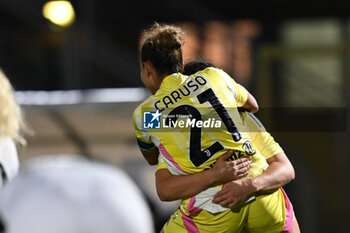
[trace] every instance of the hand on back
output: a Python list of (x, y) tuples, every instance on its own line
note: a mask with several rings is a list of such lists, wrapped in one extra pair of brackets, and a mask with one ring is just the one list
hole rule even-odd
[(235, 180), (242, 178), (248, 175), (248, 171), (251, 167), (251, 162), (249, 158), (245, 157), (237, 159), (232, 161), (228, 161), (228, 160), (232, 155), (233, 152), (234, 151), (230, 150), (224, 154), (219, 158), (217, 160), (212, 169), (216, 178), (216, 184), (222, 184)]

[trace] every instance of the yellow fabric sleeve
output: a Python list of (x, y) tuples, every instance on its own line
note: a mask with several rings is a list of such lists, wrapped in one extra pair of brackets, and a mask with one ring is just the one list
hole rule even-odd
[(267, 132), (265, 128), (262, 124), (252, 113), (244, 112), (240, 114), (242, 118), (248, 128), (250, 132), (252, 141), (257, 148), (263, 156), (267, 159), (279, 153), (283, 152), (283, 150), (280, 146), (274, 139), (271, 135), (271, 134)]
[(142, 116), (140, 108), (138, 108), (140, 107), (136, 108), (133, 114), (133, 119), (134, 129), (137, 139), (137, 141), (138, 145), (141, 150), (147, 151), (154, 147), (155, 146), (152, 141), (150, 134), (145, 130), (143, 129), (142, 124)]
[(241, 107), (247, 102), (248, 98), (248, 91), (241, 85), (235, 82), (234, 83), (237, 94), (236, 100), (238, 108), (239, 107)]
[(237, 104), (237, 107), (239, 107), (243, 106), (246, 102), (248, 98), (248, 92), (244, 87), (237, 83), (236, 83), (234, 79), (224, 71), (220, 69), (211, 67), (208, 68), (208, 70), (213, 71), (214, 71), (222, 77), (226, 82), (229, 88), (232, 92)]

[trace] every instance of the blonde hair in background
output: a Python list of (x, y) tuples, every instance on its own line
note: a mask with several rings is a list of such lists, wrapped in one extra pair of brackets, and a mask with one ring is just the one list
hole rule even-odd
[(22, 113), (19, 105), (15, 102), (13, 89), (8, 79), (2, 70), (0, 68), (0, 137), (8, 137), (12, 138), (16, 142), (25, 145), (27, 141), (22, 137), (21, 132), (25, 129), (25, 125), (22, 117)]

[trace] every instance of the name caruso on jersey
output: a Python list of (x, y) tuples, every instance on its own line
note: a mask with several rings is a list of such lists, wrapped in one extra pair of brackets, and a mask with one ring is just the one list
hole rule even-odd
[(159, 100), (154, 103), (154, 107), (161, 112), (170, 106), (182, 99), (182, 97), (187, 96), (196, 91), (200, 88), (198, 87), (207, 84), (207, 80), (203, 77), (199, 75), (194, 77), (194, 79), (189, 81), (184, 85), (176, 90), (172, 91), (170, 94), (163, 97), (162, 100)]
[[(155, 93), (140, 104), (135, 110), (133, 115), (135, 131), (140, 148), (146, 151), (155, 146), (159, 149), (160, 155), (171, 169), (173, 173), (180, 175), (202, 171), (209, 167), (219, 157), (229, 149), (241, 151), (236, 157), (244, 155), (251, 155), (252, 161), (259, 160), (260, 153), (254, 153), (255, 146), (247, 144), (243, 147), (244, 143), (250, 141), (250, 137), (236, 107), (242, 107), (248, 98), (247, 91), (221, 70), (216, 68), (207, 68), (193, 75), (187, 76), (177, 72), (164, 78), (160, 87)], [(161, 117), (156, 118), (161, 128), (144, 128), (144, 112), (161, 112)], [(249, 177), (260, 173), (260, 169), (249, 169)], [(149, 118), (153, 120), (154, 116)]]

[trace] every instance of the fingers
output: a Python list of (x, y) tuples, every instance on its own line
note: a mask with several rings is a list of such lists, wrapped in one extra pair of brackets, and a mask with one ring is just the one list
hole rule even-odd
[(217, 196), (215, 195), (213, 200), (211, 201), (214, 203), (224, 206), (229, 206), (231, 208), (235, 205), (237, 201), (232, 197), (233, 196), (229, 194), (231, 193), (224, 193), (224, 194)]
[(239, 169), (235, 171), (235, 179), (239, 179), (244, 177), (248, 175), (248, 171), (251, 167), (252, 166), (248, 165), (247, 166), (239, 168)]
[(216, 172), (216, 174), (221, 176), (217, 179), (219, 183), (223, 183), (234, 180), (242, 178), (248, 175), (247, 172), (251, 167), (251, 161), (249, 158), (245, 157), (237, 159), (233, 161), (227, 161), (227, 159), (231, 157), (234, 151), (233, 150), (229, 150), (221, 156), (220, 156), (216, 162), (213, 167)]
[(222, 205), (223, 206), (227, 206), (231, 208), (232, 208), (238, 203), (238, 199), (234, 197), (234, 195), (226, 190), (222, 190), (220, 191), (214, 195), (212, 202), (216, 204)]
[(251, 160), (247, 157), (243, 157), (238, 159), (237, 159), (233, 161), (236, 165), (238, 165), (243, 163), (247, 163), (247, 162), (251, 163)]
[(223, 190), (222, 190), (218, 192), (214, 195), (212, 202), (215, 203), (217, 203), (218, 204), (228, 198), (226, 197), (229, 196), (230, 196), (229, 193)]
[(244, 160), (239, 159), (239, 161), (235, 161), (237, 160), (230, 162), (231, 164), (231, 166), (235, 168), (235, 170), (244, 172), (250, 169), (251, 167), (251, 161), (248, 159), (244, 158)]
[(231, 208), (233, 208), (237, 203), (237, 201), (233, 201), (231, 202), (227, 205)]
[(238, 165), (238, 169), (242, 172), (248, 171), (251, 167), (251, 161), (247, 161), (247, 162), (242, 163)]
[(244, 172), (236, 175), (236, 179), (239, 179), (244, 177), (248, 175), (248, 172)]
[[(228, 151), (219, 157), (218, 160), (225, 160), (229, 159), (232, 155), (233, 154), (233, 150), (228, 150)], [(236, 165), (243, 163), (250, 162), (251, 160), (247, 157), (244, 157), (234, 160), (235, 164), (238, 164)]]
[(225, 160), (229, 159), (232, 155), (233, 154), (233, 150), (228, 150), (226, 153), (219, 157), (219, 160)]

